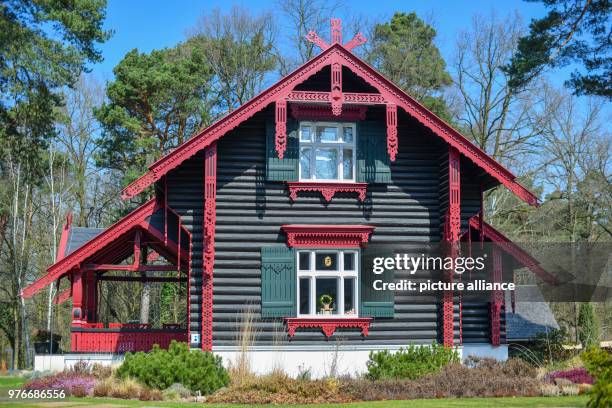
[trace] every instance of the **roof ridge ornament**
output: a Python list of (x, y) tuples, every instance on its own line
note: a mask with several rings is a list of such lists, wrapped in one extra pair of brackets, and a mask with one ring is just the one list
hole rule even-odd
[[(342, 30), (341, 19), (332, 18), (330, 19), (331, 37), (332, 43), (331, 45), (327, 43), (313, 30), (308, 33), (305, 38), (317, 46), (323, 51), (327, 49), (334, 44), (342, 44)], [(350, 51), (357, 47), (366, 43), (368, 39), (361, 33), (357, 33), (352, 39), (343, 45), (346, 49)]]

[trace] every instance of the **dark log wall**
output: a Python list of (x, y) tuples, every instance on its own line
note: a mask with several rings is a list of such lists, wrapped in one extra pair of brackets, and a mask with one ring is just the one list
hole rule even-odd
[[(319, 194), (300, 194), (295, 202), (291, 203), (284, 183), (265, 181), (265, 124), (273, 117), (270, 108), (256, 115), (220, 140), (218, 146), (216, 250), (214, 273), (213, 346), (235, 345), (239, 336), (242, 314), (249, 309), (254, 313), (258, 345), (266, 345), (288, 341), (282, 319), (263, 319), (259, 317), (260, 287), (260, 247), (284, 244), (285, 238), (280, 231), (281, 224), (368, 224), (377, 226), (370, 243), (425, 242), (439, 242), (442, 232), (444, 192), (447, 187), (443, 174), (447, 169), (444, 165), (446, 145), (401, 113), (399, 123), (399, 155), (392, 167), (392, 183), (369, 186), (367, 203), (360, 203), (354, 194), (337, 194), (330, 204), (325, 204)], [(398, 291), (395, 298), (395, 317), (391, 319), (377, 319), (371, 324), (369, 337), (362, 337), (358, 329), (339, 329), (334, 336), (347, 344), (390, 344), (429, 343), (440, 339), (440, 315), (438, 305), (433, 295), (419, 298)], [(192, 233), (194, 238), (191, 283), (190, 329), (192, 333), (200, 333), (201, 312), (203, 157), (201, 153), (168, 175), (168, 198), (170, 206), (180, 213), (184, 224)], [(477, 342), (488, 342), (488, 308), (483, 304), (463, 308), (464, 322), (464, 339)], [(291, 344), (312, 344), (328, 342), (320, 330), (299, 329)], [(463, 219), (467, 220), (479, 204), (479, 189), (462, 190)], [(367, 119), (379, 120), (384, 127), (384, 111), (370, 108)], [(459, 312), (457, 297), (456, 302), (456, 340), (459, 334), (458, 320)], [(397, 273), (395, 279), (410, 278), (408, 274)], [(471, 323), (466, 331), (465, 318)]]

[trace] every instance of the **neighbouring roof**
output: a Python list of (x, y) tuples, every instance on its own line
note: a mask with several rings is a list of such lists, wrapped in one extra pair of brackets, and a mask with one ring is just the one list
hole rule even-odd
[(104, 231), (104, 228), (98, 228), (76, 227), (71, 227), (65, 251), (63, 255), (64, 257), (68, 255), (76, 250)]
[(449, 144), (520, 198), (531, 205), (538, 205), (538, 200), (536, 196), (516, 181), (516, 176), (449, 125), (399, 88), (377, 71), (352, 53), (340, 43), (335, 43), (290, 74), (282, 78), (275, 84), (208, 127), (202, 130), (171, 152), (149, 166), (149, 171), (126, 187), (122, 193), (122, 198), (127, 199), (133, 197), (188, 159), (257, 113), (291, 92), (296, 86), (332, 63), (340, 63), (356, 75), (362, 78), (384, 95), (385, 103), (393, 103)]
[[(554, 329), (558, 329), (559, 326), (548, 304), (544, 299), (542, 293), (536, 285), (522, 285), (515, 288), (515, 307), (513, 312), (511, 307), (506, 307), (506, 324), (507, 338), (508, 342), (517, 341), (525, 341), (533, 338), (539, 333)], [(506, 292), (506, 304), (510, 305), (511, 302), (510, 293)]]

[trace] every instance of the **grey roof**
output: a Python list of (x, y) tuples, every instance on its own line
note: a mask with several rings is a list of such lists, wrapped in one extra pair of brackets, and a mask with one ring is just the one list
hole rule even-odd
[(538, 333), (553, 329), (558, 329), (559, 326), (552, 312), (539, 289), (536, 285), (522, 285), (515, 288), (515, 313), (512, 312), (510, 293), (506, 292), (506, 322), (507, 338), (508, 342), (532, 339)]
[(72, 227), (70, 230), (68, 239), (64, 255), (65, 256), (73, 252), (101, 233), (105, 229), (101, 228)]

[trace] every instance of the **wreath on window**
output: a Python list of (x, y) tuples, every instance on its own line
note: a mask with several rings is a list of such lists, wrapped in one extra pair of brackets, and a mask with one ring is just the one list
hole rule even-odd
[(327, 294), (322, 294), (319, 299), (321, 304), (325, 310), (329, 310), (331, 309), (330, 307), (333, 302), (333, 298), (331, 295)]

